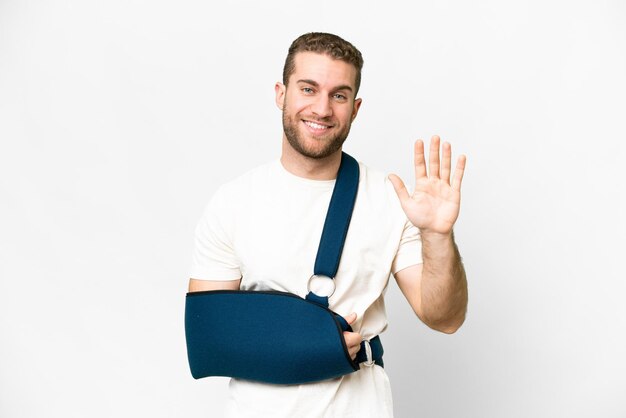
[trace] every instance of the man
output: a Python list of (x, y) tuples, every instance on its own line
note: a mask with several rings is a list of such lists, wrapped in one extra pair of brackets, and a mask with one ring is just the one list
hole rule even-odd
[[(357, 97), (363, 61), (360, 53), (353, 45), (332, 34), (308, 33), (292, 42), (285, 64), (282, 83), (275, 84), (276, 102), (283, 115), (282, 155), (280, 159), (251, 171), (221, 187), (210, 202), (196, 230), (196, 243), (189, 287), (190, 292), (216, 289), (277, 290), (306, 295), (328, 205), (340, 163), (342, 146), (363, 101)], [(387, 177), (361, 164), (358, 195), (336, 278), (336, 291), (330, 299), (330, 309), (345, 317), (355, 331), (343, 333), (350, 354), (354, 359), (363, 339), (369, 340), (383, 332), (387, 326), (383, 295), (391, 272), (416, 315), (431, 328), (446, 333), (454, 333), (464, 321), (467, 303), (467, 282), (451, 230), (459, 214), (461, 183), (466, 157), (460, 156), (451, 182), (451, 147), (434, 136), (431, 141), (427, 174), (423, 142), (417, 141), (414, 148), (416, 181), (414, 192), (410, 195), (400, 178), (394, 175)], [(281, 386), (230, 379), (229, 417), (387, 417), (393, 415), (390, 385), (383, 368), (376, 365), (339, 378), (312, 384)]]

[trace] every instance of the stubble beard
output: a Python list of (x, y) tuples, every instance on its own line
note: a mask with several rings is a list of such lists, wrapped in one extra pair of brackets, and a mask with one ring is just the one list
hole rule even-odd
[(331, 155), (340, 150), (348, 136), (350, 131), (351, 123), (349, 123), (341, 130), (334, 135), (328, 138), (323, 136), (315, 141), (325, 141), (325, 146), (317, 148), (306, 147), (306, 142), (302, 136), (302, 132), (298, 129), (301, 122), (299, 118), (293, 116), (286, 111), (286, 101), (283, 107), (283, 127), (284, 133), (291, 147), (303, 156), (313, 159), (322, 159)]

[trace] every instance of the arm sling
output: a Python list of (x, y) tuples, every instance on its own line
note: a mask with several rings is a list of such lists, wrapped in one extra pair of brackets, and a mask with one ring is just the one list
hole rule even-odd
[[(192, 376), (197, 379), (209, 376), (224, 376), (275, 384), (299, 384), (335, 378), (359, 370), (361, 364), (368, 366), (376, 364), (382, 366), (383, 347), (378, 336), (363, 342), (355, 360), (351, 359), (342, 332), (353, 330), (340, 315), (327, 308), (329, 295), (317, 295), (310, 289), (305, 299), (292, 293), (277, 291), (216, 290), (186, 293), (185, 328), (188, 358)], [(359, 180), (359, 162), (342, 152), (342, 159), (325, 221), (316, 258), (313, 278), (325, 278), (333, 284), (356, 198)]]

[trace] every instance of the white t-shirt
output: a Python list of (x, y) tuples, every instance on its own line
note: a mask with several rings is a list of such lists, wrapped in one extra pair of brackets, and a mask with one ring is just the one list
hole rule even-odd
[[(319, 242), (335, 180), (319, 181), (297, 177), (289, 172), (276, 160), (257, 168), (220, 187), (209, 203), (196, 229), (195, 246), (190, 277), (202, 280), (235, 280), (241, 278), (241, 290), (280, 290), (306, 297), (308, 279), (312, 275)], [(335, 281), (336, 290), (329, 300), (330, 309), (344, 316), (356, 311), (358, 320), (351, 326), (367, 340), (382, 333), (387, 327), (384, 297), (390, 274), (422, 262), (419, 232), (406, 218), (392, 185), (384, 174), (370, 169), (360, 163), (360, 179), (356, 202)], [(234, 379), (230, 383), (229, 417), (335, 417), (392, 416), (391, 390), (384, 370), (380, 366), (362, 367), (359, 371), (336, 379), (304, 385), (271, 385)]]

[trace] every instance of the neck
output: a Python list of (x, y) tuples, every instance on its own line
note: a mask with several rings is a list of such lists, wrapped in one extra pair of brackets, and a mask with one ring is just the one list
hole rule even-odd
[(281, 163), (287, 171), (299, 177), (314, 180), (331, 180), (336, 179), (341, 161), (341, 149), (327, 157), (318, 159), (307, 157), (294, 150), (285, 138), (283, 138), (282, 147)]

